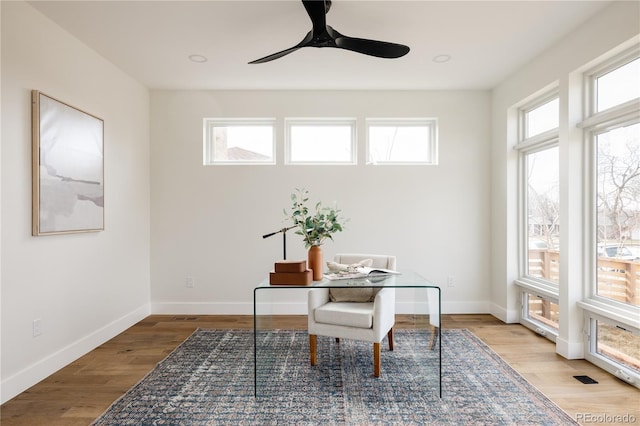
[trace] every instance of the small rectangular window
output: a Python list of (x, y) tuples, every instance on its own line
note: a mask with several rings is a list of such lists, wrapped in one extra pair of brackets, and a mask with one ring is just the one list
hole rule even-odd
[(367, 164), (427, 164), (434, 165), (438, 163), (437, 154), (437, 119), (366, 119), (367, 139)]
[(640, 98), (640, 58), (636, 58), (628, 63), (608, 71), (605, 73), (595, 77), (596, 112), (608, 109), (634, 99)]
[(219, 164), (275, 164), (275, 119), (224, 119), (204, 118), (204, 165)]
[(542, 330), (548, 330), (557, 335), (559, 328), (559, 307), (556, 301), (549, 298), (536, 295), (525, 292), (524, 318), (530, 321), (535, 326)]
[(351, 118), (329, 119), (306, 119), (290, 118), (285, 120), (285, 155), (287, 164), (356, 164), (356, 120)]
[(524, 128), (525, 132), (524, 137), (529, 138), (559, 127), (559, 98), (556, 97), (548, 101), (529, 110), (524, 111)]
[(607, 322), (592, 319), (592, 330), (595, 331), (595, 352), (596, 354), (609, 360), (620, 366), (627, 368), (633, 373), (640, 374), (640, 336), (636, 335), (630, 330), (623, 326), (611, 324)]

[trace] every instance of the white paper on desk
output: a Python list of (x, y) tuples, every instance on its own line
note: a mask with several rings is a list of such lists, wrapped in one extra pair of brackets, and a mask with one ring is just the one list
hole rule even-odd
[(325, 274), (325, 277), (330, 280), (341, 280), (348, 279), (365, 278), (375, 276), (400, 275), (400, 272), (388, 269), (380, 268), (373, 268), (360, 266), (355, 268), (355, 271), (351, 270), (340, 271), (331, 273)]

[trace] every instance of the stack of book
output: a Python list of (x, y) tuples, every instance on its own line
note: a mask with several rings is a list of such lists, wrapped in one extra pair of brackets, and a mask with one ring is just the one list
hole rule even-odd
[(306, 261), (304, 260), (297, 261), (291, 260), (284, 260), (275, 262), (274, 271), (270, 272), (270, 285), (307, 285), (312, 282), (313, 274), (311, 270), (307, 269)]

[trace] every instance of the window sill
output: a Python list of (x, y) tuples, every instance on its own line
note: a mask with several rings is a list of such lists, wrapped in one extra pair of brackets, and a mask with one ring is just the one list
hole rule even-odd
[(553, 301), (557, 303), (559, 296), (559, 289), (549, 284), (542, 282), (525, 278), (515, 279), (514, 283), (519, 286), (533, 294), (537, 296), (540, 296)]
[(603, 317), (608, 318), (640, 330), (640, 308), (629, 306), (619, 306), (603, 301), (596, 299), (588, 299), (586, 300), (577, 302), (577, 304), (580, 308)]

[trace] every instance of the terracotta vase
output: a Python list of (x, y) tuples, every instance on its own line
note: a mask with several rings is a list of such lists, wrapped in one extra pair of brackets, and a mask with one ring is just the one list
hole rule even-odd
[(317, 245), (314, 245), (309, 248), (308, 255), (308, 268), (313, 271), (313, 281), (319, 281), (323, 279), (323, 256), (321, 246)]

